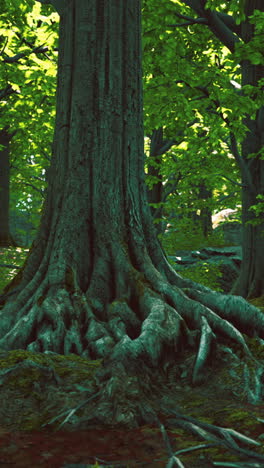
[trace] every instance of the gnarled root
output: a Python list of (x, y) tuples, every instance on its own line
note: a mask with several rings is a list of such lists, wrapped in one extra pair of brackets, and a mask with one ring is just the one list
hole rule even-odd
[[(1, 332), (0, 347), (7, 350), (21, 348), (39, 352), (51, 351), (63, 354), (75, 353), (91, 359), (105, 358), (105, 370), (97, 382), (102, 388), (100, 412), (104, 406), (104, 399), (112, 400), (112, 407), (125, 405), (123, 401), (133, 401), (134, 411), (127, 408), (126, 415), (120, 410), (109, 415), (109, 420), (125, 421), (131, 425), (133, 419), (138, 422), (136, 400), (141, 401), (143, 392), (140, 369), (144, 369), (143, 380), (151, 373), (149, 384), (154, 370), (160, 372), (178, 360), (181, 352), (187, 349), (196, 350), (196, 358), (193, 364), (190, 379), (194, 385), (204, 381), (209, 361), (214, 362), (215, 352), (222, 340), (230, 342), (240, 349), (252, 369), (247, 379), (248, 396), (256, 401), (263, 398), (261, 382), (264, 366), (253, 357), (242, 333), (248, 332), (252, 336), (264, 337), (264, 318), (260, 311), (241, 298), (215, 293), (206, 288), (179, 277), (165, 262), (159, 272), (146, 252), (133, 251), (133, 264), (126, 250), (117, 245), (112, 245), (103, 255), (94, 260), (94, 267), (87, 291), (81, 291), (76, 267), (66, 263), (53, 268), (51, 264), (48, 271), (40, 266), (37, 274), (23, 290), (5, 306), (1, 313)], [(125, 388), (123, 397), (121, 390), (125, 381)], [(145, 414), (138, 417), (144, 420)]]

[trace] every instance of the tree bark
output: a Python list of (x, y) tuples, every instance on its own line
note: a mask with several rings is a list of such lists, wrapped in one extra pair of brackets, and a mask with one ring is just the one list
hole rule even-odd
[(0, 147), (0, 247), (6, 247), (14, 245), (12, 237), (10, 233), (9, 224), (9, 210), (10, 188), (10, 172), (9, 149), (9, 144), (12, 137), (8, 132), (6, 128), (0, 131), (0, 145), (3, 145), (2, 150)]
[[(256, 119), (252, 119), (250, 115), (247, 115), (244, 122), (248, 130), (242, 145), (242, 152), (243, 164), (241, 167), (242, 171), (242, 248), (243, 256), (240, 275), (233, 291), (235, 293), (247, 297), (258, 297), (264, 294), (264, 264), (263, 260), (264, 246), (264, 221), (257, 225), (250, 224), (255, 217), (253, 212), (250, 209), (252, 205), (256, 205), (258, 201), (256, 197), (260, 194), (264, 195), (264, 162), (261, 158), (260, 152), (264, 145), (264, 107), (262, 106), (257, 113)], [(248, 59), (241, 63), (242, 69), (242, 85), (258, 86), (258, 81), (264, 78), (264, 65), (253, 65)], [(248, 0), (245, 7), (245, 11), (247, 18), (252, 15), (255, 9), (264, 12), (264, 3), (260, 0)], [(254, 26), (247, 20), (242, 25), (242, 38), (246, 44), (254, 37)], [(255, 153), (255, 157), (249, 157)]]
[(65, 354), (74, 353), (93, 359), (103, 358), (104, 366), (98, 377), (100, 397), (92, 411), (92, 417), (108, 423), (137, 424), (147, 419), (142, 392), (148, 395), (154, 378), (170, 362), (174, 363), (183, 348), (198, 349), (192, 372), (192, 384), (198, 384), (215, 346), (215, 338), (218, 334), (235, 343), (250, 360), (251, 354), (241, 331), (264, 338), (264, 318), (260, 311), (241, 298), (219, 295), (202, 286), (180, 278), (169, 264), (157, 240), (147, 200), (144, 179), (144, 143), (142, 111), (141, 46), (141, 1), (126, 2), (119, 0), (73, 0), (61, 18), (59, 49), (57, 108), (53, 154), (46, 201), (39, 231), (24, 268), (7, 288), (0, 300), (4, 305), (1, 311), (0, 348), (8, 350), (19, 348), (42, 352), (49, 351)]
[(201, 226), (202, 234), (203, 232), (204, 237), (208, 237), (212, 232), (212, 211), (209, 204), (211, 199), (212, 199), (212, 189), (207, 187), (206, 185), (206, 181), (202, 180), (199, 185), (199, 188), (198, 199), (202, 201), (203, 205), (201, 205), (200, 214), (198, 219)]

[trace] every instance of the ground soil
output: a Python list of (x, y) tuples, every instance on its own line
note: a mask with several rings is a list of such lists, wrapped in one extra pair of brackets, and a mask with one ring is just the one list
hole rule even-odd
[[(70, 417), (65, 426), (59, 427), (66, 415), (47, 425), (49, 421), (67, 409), (74, 408), (89, 395), (96, 391), (95, 373), (101, 365), (102, 361), (88, 361), (73, 355), (66, 357), (58, 355), (35, 353), (19, 350), (8, 352), (4, 351), (0, 352), (0, 369), (3, 373), (0, 377), (0, 467), (14, 466), (18, 467), (77, 468), (92, 466), (97, 461), (100, 466), (161, 468), (166, 466), (169, 456), (160, 429), (157, 424), (144, 425), (137, 428), (107, 427), (102, 424), (85, 424), (88, 408), (84, 407)], [(159, 399), (155, 390), (149, 394), (149, 400), (166, 430), (173, 452), (206, 442), (173, 424), (171, 417), (166, 416), (162, 409), (163, 404), (184, 414), (215, 425), (232, 428), (260, 442), (264, 440), (264, 403), (253, 404), (248, 402), (240, 378), (240, 366), (233, 370), (229, 367), (228, 356), (224, 359), (219, 355), (219, 359), (209, 366), (206, 378), (202, 385), (195, 387), (190, 386), (190, 371), (195, 357), (187, 352), (179, 357), (179, 361), (167, 368), (162, 378), (157, 377), (154, 387), (163, 386)], [(185, 453), (178, 455), (186, 468), (212, 467), (215, 461), (239, 461), (238, 456), (219, 446)], [(259, 358), (264, 358), (263, 350), (256, 346), (256, 341), (251, 338), (251, 347)], [(264, 455), (264, 446), (252, 449)], [(4, 372), (8, 369), (13, 369), (7, 376)], [(235, 370), (236, 378), (231, 377)]]

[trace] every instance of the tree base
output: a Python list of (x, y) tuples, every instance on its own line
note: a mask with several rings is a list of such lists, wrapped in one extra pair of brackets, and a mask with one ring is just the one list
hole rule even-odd
[[(112, 245), (103, 258), (101, 254), (95, 262), (88, 290), (83, 293), (78, 280), (78, 271), (71, 265), (60, 263), (60, 270), (56, 265), (47, 272), (44, 261), (31, 281), (24, 288), (22, 283), (18, 287), (18, 293), (11, 296), (1, 312), (1, 330), (0, 349), (24, 349), (41, 353), (48, 351), (66, 355), (73, 353), (88, 359), (103, 359), (104, 367), (97, 376), (98, 396), (90, 413), (96, 419), (112, 424), (137, 425), (151, 417), (152, 411), (147, 404), (141, 404), (155, 385), (153, 377), (165, 379), (166, 372), (177, 363), (180, 370), (183, 352), (192, 353), (191, 364), (186, 371), (191, 385), (199, 385), (208, 378), (207, 367), (215, 365), (222, 354), (228, 355), (228, 366), (237, 365), (237, 353), (245, 361), (244, 379), (248, 396), (255, 402), (262, 400), (263, 361), (258, 362), (249, 349), (243, 333), (257, 337), (263, 347), (264, 329), (264, 316), (259, 310), (239, 297), (224, 295), (179, 277), (164, 258), (154, 259), (159, 266), (159, 271), (146, 252), (134, 251), (130, 261), (126, 251)], [(174, 382), (181, 382), (182, 374), (177, 373)]]

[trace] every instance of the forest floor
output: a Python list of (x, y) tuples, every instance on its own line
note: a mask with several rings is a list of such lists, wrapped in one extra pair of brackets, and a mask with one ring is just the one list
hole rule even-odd
[[(85, 424), (85, 419), (88, 415), (89, 407), (85, 405), (76, 412), (68, 413), (97, 390), (94, 378), (95, 372), (101, 365), (101, 361), (88, 361), (75, 355), (65, 356), (27, 352), (23, 350), (5, 351), (0, 349), (0, 467), (85, 468), (93, 466), (123, 468), (145, 467), (150, 468), (163, 468), (167, 466), (170, 449), (176, 454), (185, 468), (207, 468), (216, 466), (254, 468), (264, 467), (264, 463), (250, 457), (241, 458), (237, 453), (212, 440), (205, 440), (176, 425), (172, 415), (167, 416), (161, 408), (164, 403), (174, 410), (203, 422), (235, 430), (259, 442), (259, 446), (250, 446), (239, 442), (240, 446), (264, 455), (264, 402), (255, 404), (247, 402), (242, 376), (242, 358), (237, 368), (230, 368), (228, 353), (224, 358), (221, 352), (208, 369), (208, 374), (204, 383), (193, 388), (190, 383), (190, 373), (194, 360), (194, 355), (189, 352), (181, 354), (175, 364), (167, 369), (166, 382), (158, 400), (155, 392), (149, 394), (149, 400), (165, 430), (157, 424), (146, 424), (140, 427), (128, 429), (114, 426), (110, 427), (103, 424)], [(257, 346), (254, 339), (249, 339), (251, 351), (264, 362), (264, 351)], [(264, 297), (251, 302), (264, 311)], [(163, 381), (158, 376), (154, 386), (164, 385)], [(10, 263), (17, 263), (10, 253)], [(62, 425), (63, 420), (68, 416), (68, 420)], [(11, 279), (7, 275), (5, 282)], [(12, 367), (12, 372), (5, 372)], [(53, 423), (47, 424), (53, 419)]]
[[(75, 408), (91, 394), (96, 391), (95, 372), (101, 365), (101, 361), (88, 361), (75, 355), (64, 356), (52, 354), (33, 353), (22, 350), (0, 351), (0, 467), (81, 468), (96, 466), (100, 467), (131, 468), (138, 467), (161, 468), (168, 466), (168, 444), (185, 468), (207, 468), (215, 466), (264, 467), (251, 457), (242, 458), (222, 445), (217, 443), (213, 439), (205, 440), (175, 425), (171, 416), (166, 416), (162, 409), (164, 403), (172, 409), (203, 422), (233, 429), (260, 443), (258, 447), (238, 443), (240, 446), (264, 455), (264, 403), (254, 404), (248, 403), (240, 380), (231, 376), (227, 358), (217, 360), (215, 364), (208, 369), (208, 376), (202, 385), (191, 387), (187, 370), (192, 366), (194, 356), (185, 352), (179, 358), (179, 362), (167, 371), (166, 385), (160, 399), (150, 394), (148, 398), (166, 432), (167, 443), (162, 434), (161, 427), (155, 424), (146, 424), (140, 427), (128, 429), (114, 426), (110, 427), (97, 423), (86, 425), (85, 420), (89, 410), (85, 405), (75, 413), (71, 415), (63, 426), (59, 426), (72, 408)], [(263, 350), (257, 349), (254, 354), (263, 358)], [(179, 366), (184, 377), (178, 379)], [(254, 350), (255, 340), (251, 338), (251, 349)], [(5, 374), (5, 370), (13, 367), (13, 372)], [(183, 451), (192, 447), (199, 447), (192, 451)], [(158, 377), (155, 385), (160, 385)], [(53, 424), (46, 424), (53, 419)]]

